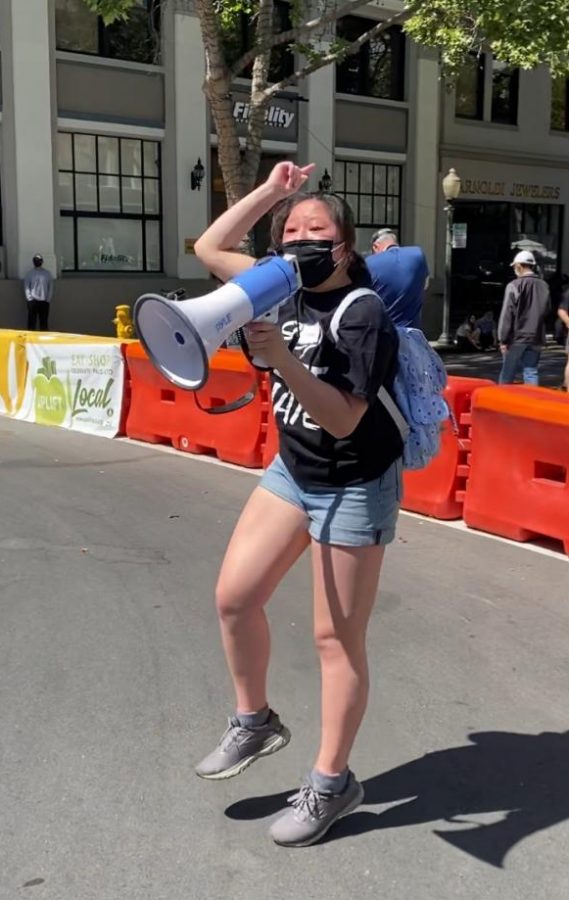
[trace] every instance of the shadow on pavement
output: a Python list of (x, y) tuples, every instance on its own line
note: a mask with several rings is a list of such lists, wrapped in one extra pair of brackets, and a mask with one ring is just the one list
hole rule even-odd
[[(569, 819), (569, 780), (567, 776), (567, 762), (569, 758), (569, 731), (564, 733), (545, 732), (537, 735), (502, 732), (480, 732), (469, 735), (470, 744), (436, 751), (367, 780), (364, 784), (366, 804), (397, 804), (382, 812), (359, 811), (341, 820), (324, 840), (329, 842), (376, 830), (409, 826), (431, 822), (474, 826), (460, 829), (435, 829), (434, 833), (455, 847), (488, 864), (501, 868), (508, 852), (519, 842), (533, 834)], [(243, 820), (262, 818), (282, 810), (288, 797), (297, 790), (296, 786), (288, 792), (245, 799), (225, 809), (229, 818)], [(482, 824), (470, 822), (465, 817), (487, 815), (499, 816), (497, 821)]]

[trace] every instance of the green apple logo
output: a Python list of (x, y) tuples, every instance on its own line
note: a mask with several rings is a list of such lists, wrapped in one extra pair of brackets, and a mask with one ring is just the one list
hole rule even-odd
[(61, 425), (64, 421), (67, 409), (66, 393), (64, 386), (56, 374), (56, 363), (48, 357), (43, 357), (42, 365), (38, 370), (33, 382), (35, 390), (35, 423), (46, 425)]

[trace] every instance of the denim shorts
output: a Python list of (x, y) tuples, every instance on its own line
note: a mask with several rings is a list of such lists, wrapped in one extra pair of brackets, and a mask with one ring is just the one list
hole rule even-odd
[(402, 492), (402, 459), (395, 461), (385, 473), (375, 480), (357, 485), (334, 488), (317, 488), (307, 491), (300, 487), (293, 478), (278, 454), (261, 479), (260, 486), (303, 511), (308, 519), (310, 536), (319, 543), (346, 546), (386, 545), (393, 541)]

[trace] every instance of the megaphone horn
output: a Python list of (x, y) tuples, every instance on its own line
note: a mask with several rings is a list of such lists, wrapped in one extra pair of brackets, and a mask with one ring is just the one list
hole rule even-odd
[(238, 275), (210, 294), (182, 301), (172, 301), (155, 294), (145, 294), (137, 299), (134, 309), (134, 320), (139, 338), (153, 364), (167, 379), (180, 388), (194, 390), (201, 388), (207, 379), (209, 371), (209, 360), (231, 333), (255, 319), (261, 317), (293, 295), (302, 285), (297, 261), (294, 256), (286, 255), (282, 257), (273, 256), (261, 260), (254, 266)]

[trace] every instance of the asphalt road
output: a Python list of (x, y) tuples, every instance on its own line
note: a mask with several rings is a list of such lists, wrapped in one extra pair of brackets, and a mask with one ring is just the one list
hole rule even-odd
[(267, 839), (267, 825), (308, 767), (317, 742), (319, 678), (310, 638), (309, 570), (305, 559), (295, 568), (273, 601), (274, 651), (272, 702), (294, 733), (288, 749), (257, 764), (238, 779), (216, 785), (197, 780), (191, 766), (217, 739), (232, 708), (211, 599), (216, 572), (227, 538), (256, 476), (139, 446), (0, 419), (0, 562), (1, 566), (0, 689), (0, 897), (4, 900), (242, 900), (348, 900), (359, 897), (405, 900), (567, 898), (569, 711), (569, 569), (567, 561), (405, 516), (389, 555), (369, 638), (374, 691), (352, 764), (366, 788), (365, 806), (338, 826), (323, 845), (303, 850), (283, 850)]
[[(439, 350), (449, 375), (482, 378), (488, 378), (497, 382), (502, 366), (502, 357), (499, 351), (464, 353), (453, 351)], [(541, 387), (558, 388), (563, 384), (564, 372), (567, 361), (567, 355), (564, 348), (550, 341), (542, 352), (539, 368), (539, 379)], [(522, 373), (518, 372), (517, 381), (522, 382)]]

